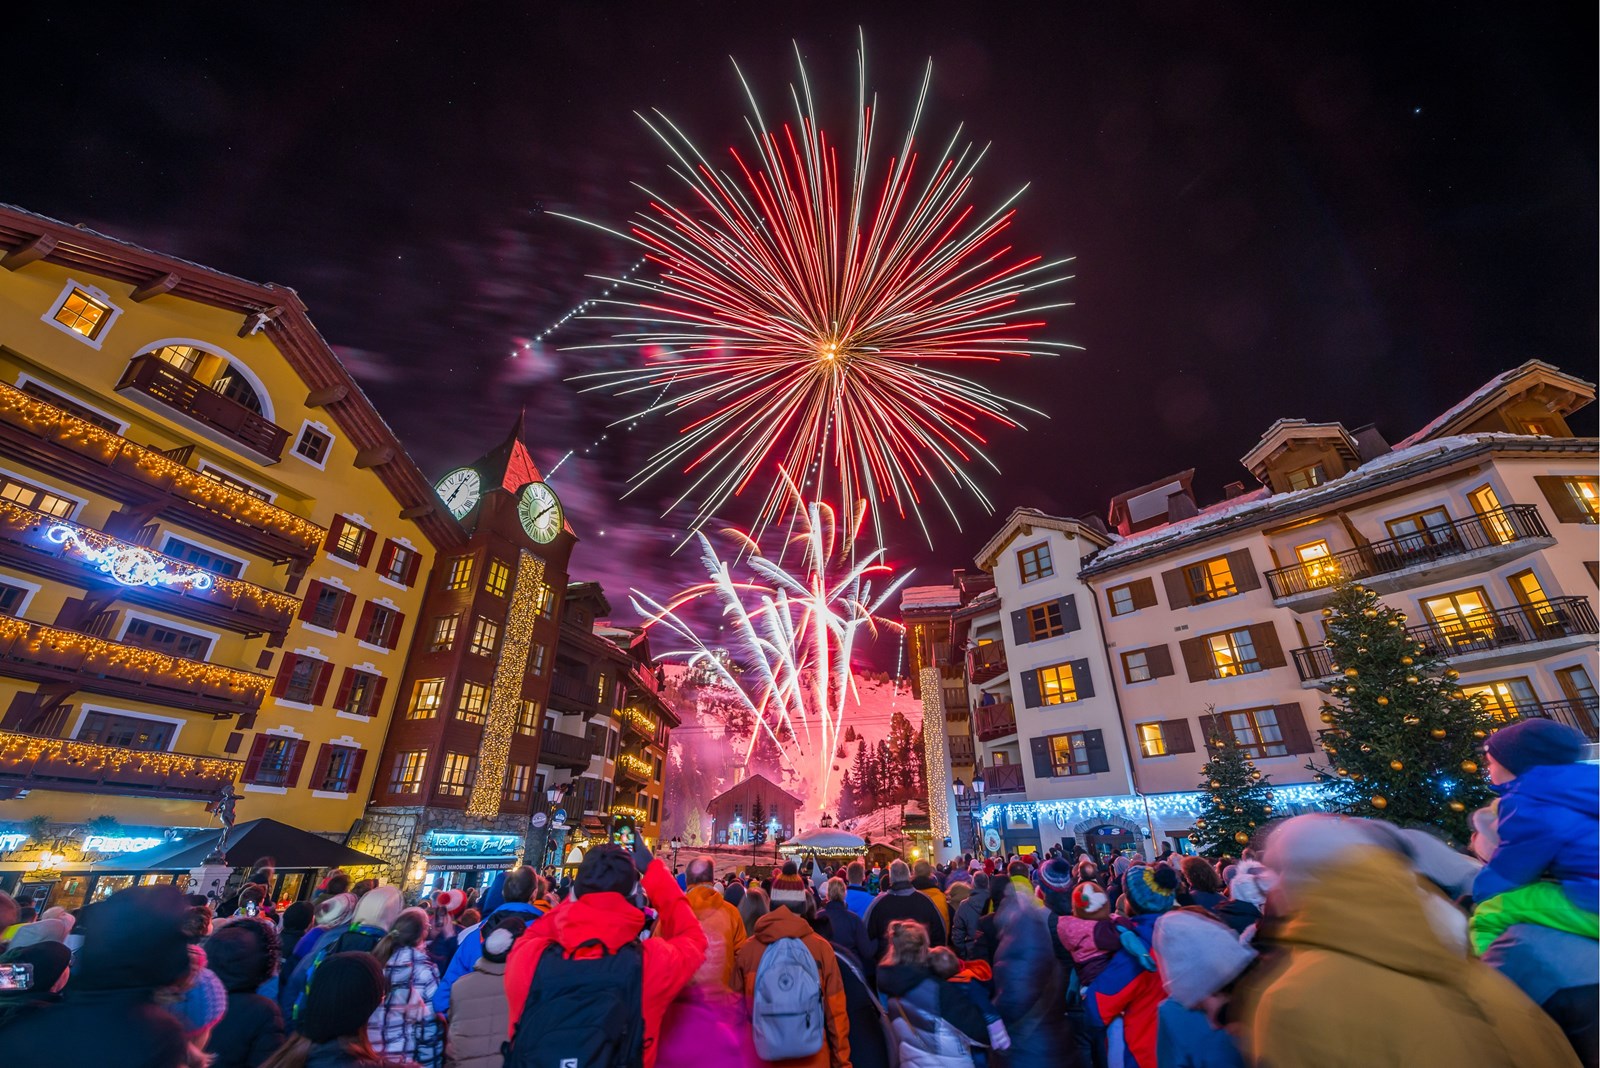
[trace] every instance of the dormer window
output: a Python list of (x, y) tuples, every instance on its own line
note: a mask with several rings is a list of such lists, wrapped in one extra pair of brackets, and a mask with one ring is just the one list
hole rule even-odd
[(1321, 485), (1327, 481), (1327, 475), (1323, 464), (1317, 463), (1290, 471), (1286, 477), (1291, 490), (1303, 490)]

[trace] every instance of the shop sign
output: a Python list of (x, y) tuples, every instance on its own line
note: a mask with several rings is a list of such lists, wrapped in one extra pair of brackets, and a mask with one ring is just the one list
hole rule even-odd
[(520, 844), (520, 837), (512, 834), (498, 834), (442, 832), (428, 832), (426, 843), (427, 855), (461, 857), (503, 855), (515, 853)]
[(27, 841), (29, 836), (25, 833), (6, 833), (0, 835), (0, 852), (10, 852), (21, 848)]
[(86, 835), (83, 840), (82, 849), (83, 853), (125, 853), (142, 851), (162, 844), (166, 839), (159, 837), (141, 837), (117, 835)]

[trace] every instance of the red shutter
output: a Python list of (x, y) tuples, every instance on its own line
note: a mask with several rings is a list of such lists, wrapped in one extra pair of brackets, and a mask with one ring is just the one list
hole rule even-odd
[(353, 793), (358, 790), (366, 756), (366, 749), (355, 749), (353, 755), (346, 782), (347, 791)]
[(398, 645), (405, 618), (404, 614), (391, 610), (392, 618), (387, 636), (383, 646), (391, 650), (395, 649)]
[(310, 703), (314, 705), (320, 704), (326, 695), (333, 673), (333, 665), (325, 661), (321, 661), (317, 670), (317, 677), (314, 685)]
[(329, 766), (333, 753), (333, 747), (326, 743), (322, 743), (319, 748), (318, 756), (314, 764), (308, 784), (311, 789), (321, 789), (326, 778)]
[(291, 653), (284, 656), (272, 689), (273, 696), (280, 697), (286, 692), (294, 667), (297, 657)]
[(371, 690), (371, 696), (367, 705), (366, 714), (370, 716), (380, 715), (382, 707), (381, 703), (388, 679), (381, 676), (373, 676), (373, 684)]
[(298, 613), (297, 618), (302, 621), (307, 620), (311, 617), (320, 590), (323, 584), (319, 581), (312, 580), (308, 586)]
[(241, 775), (241, 781), (248, 782), (254, 782), (264, 755), (266, 747), (270, 740), (269, 736), (262, 734), (254, 738)]
[(367, 564), (376, 540), (374, 531), (363, 529), (360, 551), (356, 562), (363, 567)]
[(377, 569), (381, 575), (387, 576), (391, 570), (396, 554), (401, 551), (401, 547), (392, 539), (385, 539), (382, 549), (379, 554), (379, 560)]
[(340, 709), (344, 708), (348, 699), (356, 674), (351, 668), (345, 668), (338, 686), (333, 704), (335, 708)]
[(291, 761), (285, 782), (286, 788), (292, 788), (298, 785), (299, 775), (303, 765), (305, 757), (309, 749), (309, 743), (304, 740), (297, 740), (292, 743), (293, 747)]
[(355, 635), (359, 640), (366, 641), (370, 630), (376, 605), (369, 600), (364, 606), (356, 627)]
[(333, 629), (342, 634), (347, 626), (356, 598), (354, 594), (342, 591), (339, 603), (333, 623)]
[(414, 549), (408, 551), (406, 567), (402, 580), (407, 587), (414, 585), (419, 571), (421, 555), (420, 551)]
[(329, 527), (327, 537), (324, 544), (324, 549), (331, 552), (338, 545), (342, 530), (348, 521), (342, 516), (335, 516)]

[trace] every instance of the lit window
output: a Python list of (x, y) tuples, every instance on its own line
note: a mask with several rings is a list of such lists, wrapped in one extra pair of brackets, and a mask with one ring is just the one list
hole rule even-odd
[(1571, 477), (1562, 479), (1563, 485), (1587, 523), (1600, 523), (1600, 487), (1600, 481), (1592, 477)]
[(554, 605), (553, 589), (547, 584), (542, 583), (537, 587), (535, 595), (537, 612), (540, 618), (547, 619), (552, 618)]
[(1249, 630), (1242, 629), (1225, 633), (1212, 635), (1207, 638), (1207, 644), (1213, 665), (1215, 678), (1226, 678), (1262, 670)]
[(530, 646), (527, 669), (528, 674), (535, 676), (542, 676), (545, 672), (547, 656), (547, 648), (541, 644)]
[(444, 616), (436, 617), (433, 622), (429, 640), (428, 652), (434, 652), (447, 651), (453, 646), (460, 618), (459, 613)]
[(1228, 561), (1226, 557), (1219, 557), (1184, 568), (1184, 574), (1192, 600), (1198, 603), (1229, 597), (1239, 592)]
[(356, 786), (355, 778), (358, 770), (358, 749), (340, 745), (327, 747), (327, 761), (321, 783), (316, 788), (325, 792), (350, 793)]
[(1053, 776), (1083, 775), (1090, 774), (1090, 764), (1088, 755), (1086, 735), (1082, 732), (1050, 736), (1049, 741)]
[(341, 517), (331, 554), (351, 562), (360, 562), (374, 533), (370, 530)]
[(1586, 668), (1580, 665), (1556, 670), (1555, 674), (1567, 697), (1583, 714), (1582, 720), (1591, 733), (1594, 728), (1598, 696), (1593, 682)]
[(373, 704), (379, 691), (380, 676), (352, 670), (347, 692), (340, 710), (348, 715), (368, 717), (374, 714)]
[(446, 579), (445, 588), (449, 590), (463, 590), (469, 588), (472, 580), (473, 568), (473, 558), (468, 555), (451, 560), (446, 569)]
[(1296, 547), (1295, 552), (1309, 588), (1319, 588), (1338, 582), (1341, 576), (1338, 565), (1332, 558), (1331, 548), (1325, 538)]
[(1271, 708), (1256, 709), (1227, 713), (1226, 720), (1236, 743), (1250, 759), (1288, 755), (1288, 751), (1278, 724), (1275, 710)]
[(525, 735), (533, 736), (539, 733), (541, 727), (540, 707), (537, 701), (531, 700), (520, 701), (517, 724), (517, 731)]
[(414, 794), (420, 792), (426, 766), (426, 753), (421, 750), (397, 753), (391, 783), (391, 792), (397, 794)]
[(531, 777), (531, 766), (523, 764), (507, 764), (504, 795), (504, 800), (511, 802), (519, 802), (527, 799)]
[(1148, 658), (1148, 650), (1136, 650), (1122, 654), (1127, 679), (1129, 683), (1147, 681), (1153, 677)]
[(395, 646), (398, 635), (395, 633), (399, 616), (394, 610), (380, 605), (371, 605), (371, 613), (366, 631), (360, 639), (368, 644), (391, 650)]
[(486, 591), (497, 596), (504, 596), (507, 588), (510, 573), (509, 568), (506, 564), (498, 560), (490, 560), (487, 570), (484, 587)]
[(1519, 719), (1521, 714), (1520, 710), (1537, 706), (1538, 701), (1530, 682), (1526, 677), (1477, 684), (1461, 688), (1468, 697), (1477, 697), (1485, 708), (1495, 719), (1505, 721)]
[(1163, 728), (1160, 722), (1138, 724), (1137, 731), (1142, 755), (1148, 757), (1167, 755), (1167, 744), (1164, 739)]
[(1303, 490), (1320, 485), (1327, 481), (1324, 465), (1318, 463), (1290, 471), (1287, 477), (1291, 490)]
[(1053, 567), (1049, 545), (1041, 544), (1017, 552), (1017, 558), (1021, 581), (1025, 583), (1053, 576)]
[(1427, 547), (1446, 544), (1454, 538), (1448, 512), (1441, 508), (1435, 508), (1385, 522), (1391, 537), (1398, 542), (1398, 548), (1404, 552), (1414, 552)]
[(76, 507), (76, 503), (64, 497), (6, 476), (0, 476), (0, 498), (57, 518), (70, 518)]
[(1044, 604), (1032, 606), (1027, 609), (1027, 618), (1031, 641), (1037, 641), (1065, 634), (1065, 629), (1059, 600)]
[(1077, 701), (1077, 687), (1071, 664), (1063, 663), (1038, 669), (1036, 673), (1041, 701), (1045, 705), (1052, 705)]
[(272, 494), (258, 487), (209, 465), (203, 464), (197, 473), (243, 494), (269, 502), (273, 500)]
[(474, 757), (464, 754), (446, 752), (444, 759), (439, 784), (438, 793), (447, 796), (463, 796), (471, 776), (472, 765), (476, 762)]
[(1424, 599), (1422, 605), (1435, 627), (1451, 639), (1470, 639), (1479, 633), (1492, 630), (1494, 621), (1491, 607), (1483, 590), (1472, 589)]
[(91, 295), (81, 288), (73, 287), (52, 316), (55, 321), (70, 331), (92, 340), (96, 339), (105, 326), (111, 309), (109, 304)]
[(445, 680), (441, 678), (419, 679), (415, 684), (412, 700), (408, 707), (407, 719), (424, 719), (433, 717), (441, 704)]
[(476, 619), (470, 647), (471, 652), (478, 655), (492, 656), (496, 651), (500, 627), (497, 622), (481, 616)]
[(484, 722), (488, 702), (489, 686), (476, 682), (466, 681), (462, 683), (456, 710), (456, 718), (467, 723), (480, 724)]
[(153, 353), (158, 359), (181, 372), (193, 376), (203, 351), (196, 347), (188, 345), (168, 345), (154, 350)]
[(392, 541), (388, 541), (380, 558), (378, 569), (380, 576), (398, 584), (409, 585), (418, 555), (416, 551)]
[(1497, 494), (1492, 486), (1485, 485), (1467, 495), (1492, 544), (1507, 544), (1517, 539), (1517, 531), (1503, 510)]
[(598, 677), (596, 689), (596, 701), (604, 710), (609, 708), (607, 698), (607, 676), (602, 672)]
[(302, 429), (293, 449), (295, 453), (309, 462), (320, 467), (325, 464), (332, 441), (332, 435), (327, 431), (307, 423)]

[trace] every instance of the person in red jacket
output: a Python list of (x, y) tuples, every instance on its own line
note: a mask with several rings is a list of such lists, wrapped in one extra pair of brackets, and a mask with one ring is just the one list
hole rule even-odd
[(575, 881), (575, 899), (564, 902), (534, 922), (514, 944), (506, 963), (504, 976), (509, 1010), (509, 1033), (514, 1035), (533, 983), (538, 962), (548, 946), (557, 942), (568, 955), (586, 941), (599, 939), (611, 953), (639, 937), (647, 922), (646, 913), (634, 903), (635, 890), (641, 889), (659, 915), (650, 936), (642, 942), (643, 1068), (653, 1068), (662, 1018), (668, 1006), (691, 979), (705, 958), (708, 942), (699, 921), (670, 871), (637, 838), (631, 854), (620, 846), (603, 845), (588, 852)]

